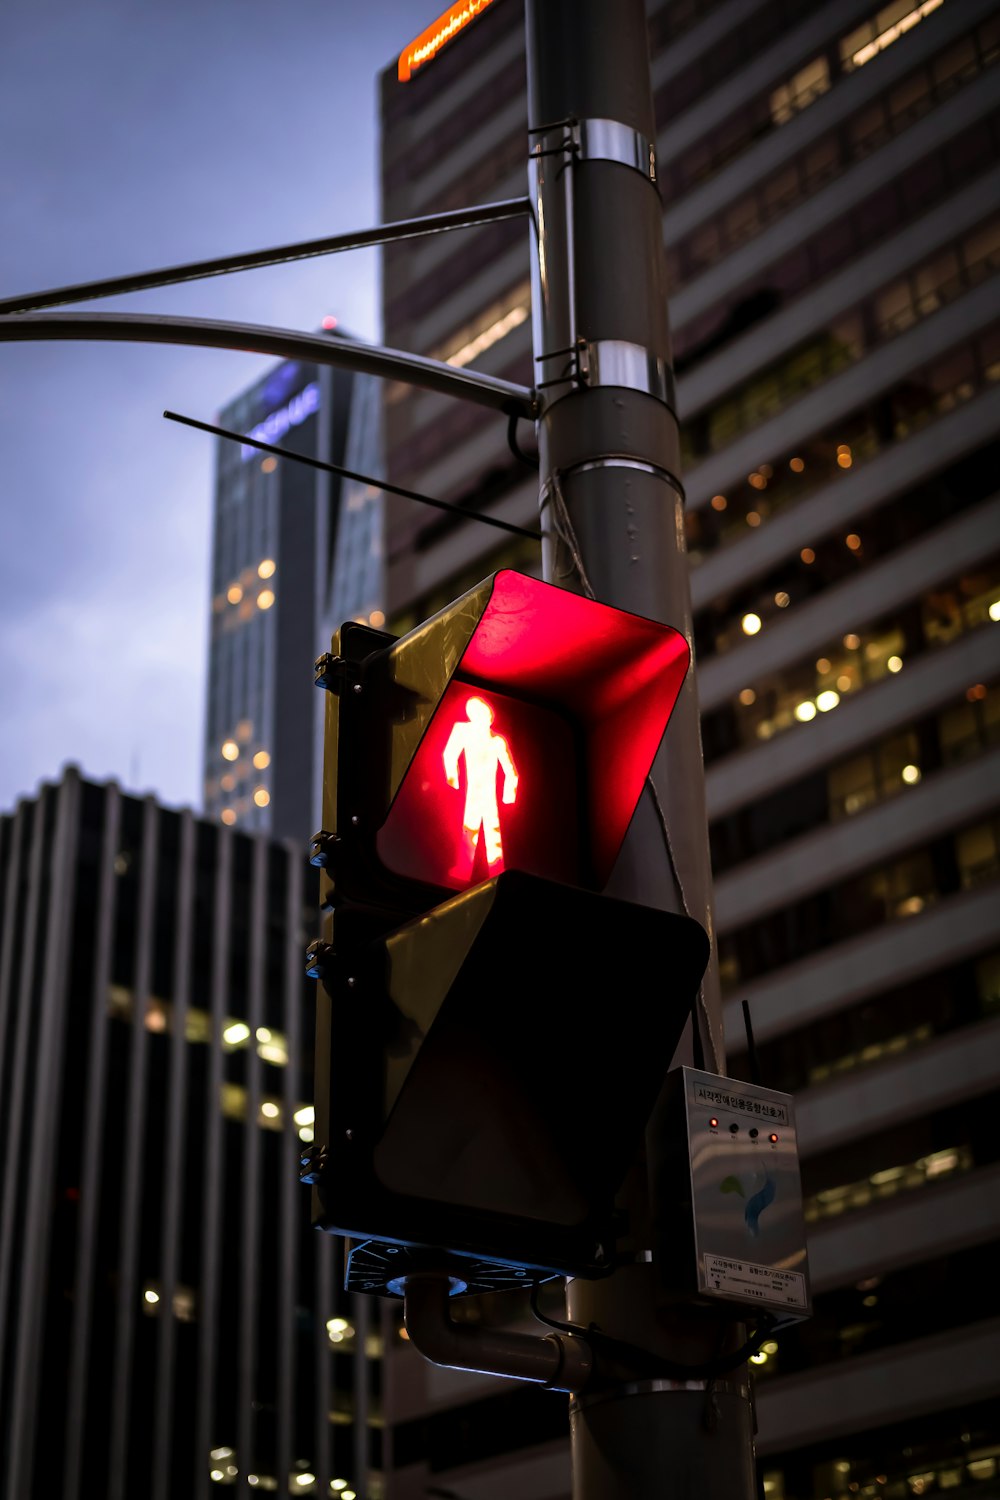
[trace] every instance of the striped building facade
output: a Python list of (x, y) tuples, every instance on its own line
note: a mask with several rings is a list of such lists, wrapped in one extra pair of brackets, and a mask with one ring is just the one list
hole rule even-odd
[[(1000, 6), (984, 0), (648, 0), (659, 181), (667, 249), (725, 1024), (732, 1072), (745, 1071), (739, 1000), (750, 1000), (766, 1082), (796, 1093), (817, 1316), (766, 1346), (756, 1370), (760, 1465), (766, 1500), (1000, 1494), (1000, 1145), (993, 1121), (1000, 1078), (1000, 500), (997, 485), (1000, 412)], [(525, 194), (527, 150), (523, 3), (497, 0), (406, 81), (382, 74), (382, 214), (387, 220)], [(564, 1500), (569, 1493), (565, 1403), (549, 1394), (426, 1367), (407, 1347), (388, 1309), (386, 1392), (389, 1495)], [(514, 221), (388, 248), (383, 279), (385, 342), (533, 385), (527, 229)], [(503, 422), (466, 404), (398, 386), (385, 404), (389, 471), (402, 485), (528, 526), (537, 518), (537, 477), (512, 454)], [(528, 541), (497, 549), (490, 530), (387, 502), (388, 628), (405, 630), (502, 564), (539, 572), (538, 549)], [(489, 1304), (464, 1315), (505, 1320), (519, 1309)]]
[[(0, 821), (0, 1493), (23, 1500), (205, 1497), (231, 1488), (301, 1494), (356, 1494), (355, 1441), (379, 1408), (379, 1344), (343, 1294), (339, 1244), (310, 1228), (308, 1194), (297, 1181), (298, 1149), (311, 1135), (314, 986), (304, 976), (303, 953), (315, 925), (316, 891), (301, 847), (246, 834), (86, 781), (71, 769)], [(366, 1465), (379, 1463), (378, 1438)]]

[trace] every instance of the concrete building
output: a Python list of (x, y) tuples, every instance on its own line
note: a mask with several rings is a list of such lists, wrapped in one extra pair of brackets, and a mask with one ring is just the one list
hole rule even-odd
[(379, 1346), (360, 1327), (342, 1287), (341, 1245), (311, 1229), (308, 1192), (296, 1180), (299, 1142), (312, 1139), (313, 982), (304, 977), (303, 950), (317, 922), (315, 876), (299, 846), (245, 834), (87, 781), (70, 771), (0, 819), (0, 1489), (22, 1500), (203, 1497), (229, 1490), (355, 1496), (354, 1401), (378, 1418)]
[[(381, 513), (379, 496), (364, 495), (364, 486), (224, 440), (218, 440), (214, 513), (210, 647), (204, 747), (204, 805), (207, 814), (228, 824), (305, 842), (317, 824), (320, 720), (310, 666), (329, 641), (331, 622), (376, 611), (381, 602)], [(298, 453), (373, 473), (381, 467), (380, 382), (341, 371), (286, 360), (223, 409), (219, 424)]]
[[(1000, 1307), (993, 1272), (1000, 1249), (1000, 1148), (991, 1122), (1000, 1074), (1000, 502), (996, 481), (1000, 414), (1000, 116), (997, 112), (1000, 10), (995, 0), (650, 0), (648, 9), (686, 487), (697, 655), (730, 1069), (742, 1073), (740, 999), (750, 999), (767, 1083), (796, 1092), (817, 1316), (767, 1347), (757, 1370), (760, 1466), (767, 1500), (990, 1493), (1000, 1484)], [(403, 82), (394, 67), (382, 76), (382, 214), (388, 219), (524, 194), (527, 188), (523, 4), (497, 0)], [(424, 1366), (404, 1345), (387, 1310), (387, 1494), (559, 1500), (570, 1492), (562, 1398)], [(385, 342), (533, 384), (527, 230), (517, 221), (396, 245), (384, 257)], [(529, 525), (537, 515), (537, 479), (509, 449), (504, 422), (470, 406), (400, 387), (388, 392), (386, 423), (390, 477), (424, 492)], [(388, 628), (405, 629), (503, 563), (538, 572), (534, 544), (497, 545), (489, 529), (388, 503), (386, 568)], [(505, 1305), (468, 1316), (511, 1316)]]

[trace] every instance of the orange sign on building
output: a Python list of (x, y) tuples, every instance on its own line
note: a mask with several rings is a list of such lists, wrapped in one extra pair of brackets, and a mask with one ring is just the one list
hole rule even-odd
[(406, 81), (421, 67), (432, 60), (441, 49), (493, 2), (493, 0), (457, 0), (424, 31), (401, 52), (398, 62), (398, 81)]

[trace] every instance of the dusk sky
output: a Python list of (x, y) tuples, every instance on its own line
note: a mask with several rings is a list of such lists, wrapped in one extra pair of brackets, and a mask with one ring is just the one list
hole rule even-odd
[[(0, 297), (358, 228), (378, 221), (376, 75), (444, 7), (436, 0), (297, 0), (294, 5), (255, 0), (37, 0), (5, 9), (0, 62)], [(72, 761), (93, 778), (117, 777), (129, 790), (152, 791), (170, 805), (199, 805), (214, 440), (161, 419), (166, 407), (207, 420), (273, 361), (238, 353), (137, 345), (0, 343), (0, 515), (0, 812)], [(221, 317), (309, 330), (332, 312), (344, 328), (367, 338), (379, 337), (376, 253), (362, 251), (83, 306)]]

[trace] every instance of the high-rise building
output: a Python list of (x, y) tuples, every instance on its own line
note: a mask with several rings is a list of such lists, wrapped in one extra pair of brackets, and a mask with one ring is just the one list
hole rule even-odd
[[(314, 875), (300, 846), (245, 833), (86, 781), (70, 770), (0, 822), (0, 1492), (23, 1500), (207, 1497), (235, 1487), (295, 1495), (378, 1495), (377, 1477), (362, 1490), (354, 1460), (358, 1424), (378, 1415), (378, 1380), (378, 1346), (342, 1289), (340, 1243), (311, 1230), (308, 1193), (297, 1181), (299, 1142), (312, 1139), (313, 982), (304, 977), (304, 948), (317, 923)], [(370, 1461), (380, 1462), (376, 1432)]]
[[(329, 641), (330, 621), (375, 612), (381, 604), (381, 512), (379, 498), (336, 476), (228, 441), (218, 440), (214, 516), (210, 648), (204, 751), (204, 804), (206, 812), (232, 826), (305, 841), (317, 825), (318, 711), (310, 664)], [(315, 458), (377, 474), (381, 467), (378, 382), (340, 370), (286, 360), (222, 410), (220, 422), (228, 428)]]
[[(756, 1370), (760, 1461), (767, 1500), (990, 1493), (1000, 1482), (1000, 1310), (990, 1271), (1000, 1253), (1000, 1151), (992, 1124), (1000, 1064), (1000, 498), (996, 493), (1000, 399), (1000, 112), (1000, 6), (988, 0), (653, 0), (648, 9), (675, 352), (725, 1020), (732, 1072), (745, 1069), (739, 999), (750, 1000), (766, 1083), (796, 1092), (816, 1317), (764, 1346)], [(402, 82), (394, 67), (382, 75), (382, 213), (388, 219), (524, 194), (527, 156), (523, 5), (496, 0)], [(514, 1489), (525, 1500), (559, 1500), (569, 1492), (565, 1405), (557, 1396), (424, 1366), (396, 1334), (386, 1366), (391, 1497), (450, 1492), (478, 1500)], [(533, 384), (527, 229), (515, 221), (391, 247), (384, 260), (385, 342)], [(504, 421), (470, 406), (398, 386), (385, 406), (391, 477), (430, 494), (529, 525), (537, 511), (537, 480), (510, 451)], [(489, 529), (388, 503), (386, 567), (389, 629), (406, 628), (503, 563), (539, 571), (532, 543), (498, 547)], [(468, 1309), (468, 1317), (514, 1316), (503, 1306)]]

